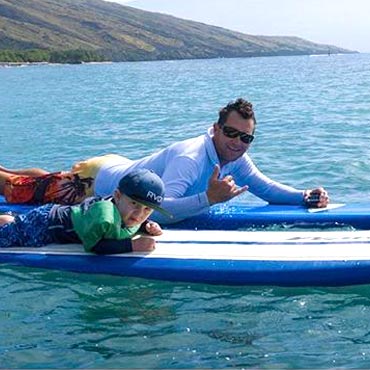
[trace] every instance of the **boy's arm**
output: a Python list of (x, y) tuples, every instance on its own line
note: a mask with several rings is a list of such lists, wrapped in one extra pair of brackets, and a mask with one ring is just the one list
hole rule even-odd
[(120, 240), (114, 239), (102, 239), (97, 242), (95, 246), (92, 247), (91, 252), (92, 252), (99, 255), (110, 254), (116, 254), (132, 252), (132, 244), (131, 239), (124, 239)]
[(147, 224), (151, 221), (148, 219), (144, 221), (141, 225), (138, 231), (138, 233), (148, 234), (146, 230), (146, 228)]
[(135, 252), (148, 252), (152, 251), (155, 247), (155, 239), (150, 236), (143, 236), (139, 237), (135, 237), (134, 239), (125, 239), (121, 240), (111, 239), (101, 239), (90, 251), (99, 255), (114, 254), (126, 253), (134, 251)]
[[(92, 252), (98, 254), (111, 254), (126, 253), (136, 251), (140, 252), (153, 250), (155, 245), (155, 240), (148, 237), (140, 237), (136, 240), (130, 240), (137, 232), (140, 226), (126, 227), (122, 227), (122, 220), (118, 210), (112, 202), (102, 201), (94, 204), (84, 215), (86, 219), (80, 228), (78, 234), (87, 252)], [(149, 221), (144, 227), (146, 226), (147, 231), (151, 232), (148, 228)]]
[(138, 227), (122, 228), (121, 224), (122, 220), (117, 208), (112, 202), (103, 200), (93, 204), (82, 216), (79, 213), (74, 219), (72, 213), (72, 222), (76, 232), (84, 246), (85, 251), (101, 254), (123, 253), (132, 251), (131, 237), (137, 232)]

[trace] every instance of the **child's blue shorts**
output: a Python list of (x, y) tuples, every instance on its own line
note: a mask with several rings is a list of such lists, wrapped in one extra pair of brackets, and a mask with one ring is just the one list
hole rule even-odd
[(40, 247), (53, 242), (53, 240), (48, 230), (49, 222), (49, 213), (54, 204), (48, 204), (37, 208), (36, 208), (24, 214), (18, 215), (15, 218), (14, 222), (1, 226), (0, 227), (0, 247), (24, 246), (31, 247)]

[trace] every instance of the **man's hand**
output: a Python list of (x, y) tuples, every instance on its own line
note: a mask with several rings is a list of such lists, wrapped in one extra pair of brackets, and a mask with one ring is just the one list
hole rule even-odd
[(248, 188), (248, 186), (240, 187), (237, 186), (232, 176), (230, 175), (226, 176), (220, 180), (218, 178), (220, 173), (220, 169), (219, 165), (216, 165), (208, 183), (208, 189), (206, 193), (208, 198), (209, 204), (211, 205), (227, 201), (245, 192)]
[(320, 187), (320, 188), (313, 189), (309, 189), (305, 190), (304, 195), (304, 202), (307, 207), (316, 208), (323, 208), (327, 206), (330, 200), (327, 192), (324, 188)]

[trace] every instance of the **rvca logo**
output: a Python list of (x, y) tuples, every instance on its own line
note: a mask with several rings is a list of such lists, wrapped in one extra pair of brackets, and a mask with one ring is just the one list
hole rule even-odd
[(157, 203), (161, 203), (163, 199), (163, 197), (154, 193), (155, 192), (149, 191), (148, 192), (146, 198), (149, 199), (153, 200)]

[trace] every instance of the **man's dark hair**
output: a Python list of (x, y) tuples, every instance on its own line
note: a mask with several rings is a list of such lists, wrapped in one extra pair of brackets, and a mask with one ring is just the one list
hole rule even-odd
[(241, 98), (239, 98), (234, 102), (230, 102), (224, 107), (219, 111), (219, 114), (218, 125), (222, 127), (225, 123), (227, 119), (230, 112), (235, 111), (240, 114), (243, 118), (248, 119), (253, 119), (255, 125), (257, 124), (254, 113), (252, 103), (249, 102)]

